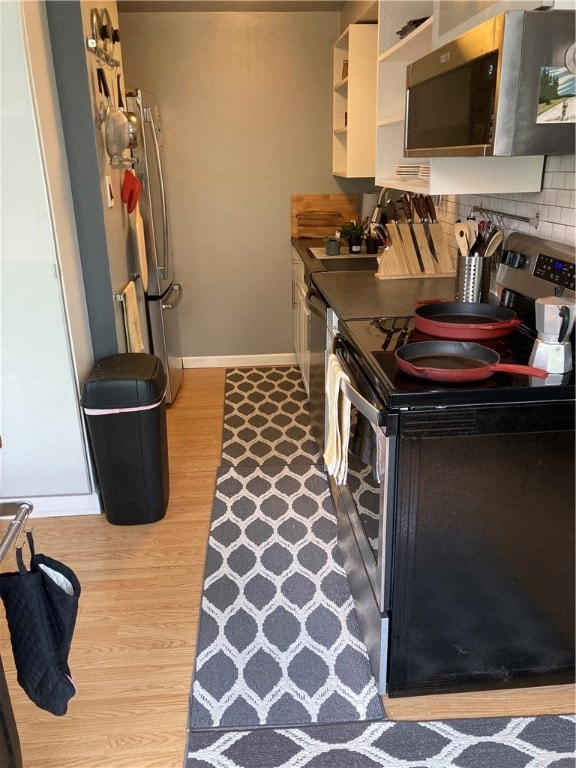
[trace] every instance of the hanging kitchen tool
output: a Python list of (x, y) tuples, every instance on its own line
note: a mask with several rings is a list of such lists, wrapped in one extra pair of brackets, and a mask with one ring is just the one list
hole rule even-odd
[(136, 114), (125, 109), (122, 94), (121, 77), (121, 73), (117, 73), (117, 91), (118, 107), (125, 115), (128, 121), (128, 128), (129, 136), (128, 149), (134, 149), (138, 147), (138, 128), (139, 124)]
[(516, 313), (509, 308), (480, 303), (433, 301), (418, 302), (414, 315), (414, 322), (417, 329), (429, 335), (445, 339), (472, 340), (495, 338), (510, 334), (515, 327), (521, 325), (521, 320), (517, 318)]
[(113, 31), (114, 31), (111, 19), (110, 14), (107, 8), (103, 8), (101, 14), (101, 21), (102, 19), (100, 37), (102, 41), (104, 51), (106, 55), (111, 56), (114, 48)]
[(503, 239), (503, 231), (498, 229), (499, 228), (494, 227), (487, 236), (485, 240), (483, 254), (482, 254), (484, 258), (490, 258), (495, 253), (497, 249), (500, 245)]
[(97, 61), (96, 68), (96, 73), (99, 98), (97, 106), (97, 111), (100, 124), (101, 126), (104, 122), (108, 111), (111, 107), (111, 96), (108, 83), (104, 69), (99, 61)]
[(501, 363), (497, 352), (474, 342), (452, 341), (425, 341), (404, 345), (395, 351), (395, 356), (398, 367), (402, 372), (417, 378), (437, 382), (460, 383), (483, 380), (497, 372), (546, 378), (548, 374), (545, 370), (523, 365)]

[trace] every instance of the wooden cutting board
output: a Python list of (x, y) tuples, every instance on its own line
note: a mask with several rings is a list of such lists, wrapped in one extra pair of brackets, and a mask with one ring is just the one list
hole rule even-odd
[(299, 194), (291, 196), (291, 237), (312, 238), (333, 235), (338, 228), (344, 223), (351, 220), (358, 220), (359, 210), (359, 198), (358, 194), (352, 195), (322, 194)]

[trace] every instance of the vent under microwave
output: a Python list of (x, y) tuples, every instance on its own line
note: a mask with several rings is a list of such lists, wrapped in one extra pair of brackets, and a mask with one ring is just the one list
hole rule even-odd
[(573, 11), (510, 11), (494, 17), (408, 66), (404, 152), (405, 156), (509, 156), (574, 154), (576, 129), (576, 80), (574, 60), (574, 31), (576, 15)]

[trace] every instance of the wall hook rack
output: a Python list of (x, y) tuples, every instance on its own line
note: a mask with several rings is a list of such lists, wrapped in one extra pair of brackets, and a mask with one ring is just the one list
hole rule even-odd
[(507, 229), (503, 220), (511, 220), (518, 221), (530, 224), (534, 229), (538, 229), (539, 223), (539, 212), (536, 212), (535, 217), (528, 217), (515, 214), (510, 214), (493, 210), (485, 207), (482, 204), (478, 206), (474, 206), (471, 210), (470, 215), (479, 214), (495, 220), (502, 229)]

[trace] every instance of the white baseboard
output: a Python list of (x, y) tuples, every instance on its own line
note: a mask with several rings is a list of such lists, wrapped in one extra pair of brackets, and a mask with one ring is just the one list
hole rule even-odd
[(193, 357), (183, 357), (183, 368), (208, 368), (215, 367), (222, 368), (249, 367), (251, 366), (260, 367), (280, 365), (293, 365), (297, 363), (296, 357), (293, 352), (284, 354), (229, 356)]
[[(84, 515), (101, 514), (101, 509), (99, 497), (97, 494), (81, 494), (83, 495), (38, 497), (22, 497), (15, 499), (0, 499), (0, 517), (5, 517), (1, 513), (1, 502), (14, 502), (18, 503), (25, 502), (32, 504), (33, 508), (30, 519), (37, 518)], [(9, 517), (13, 517), (12, 513)]]

